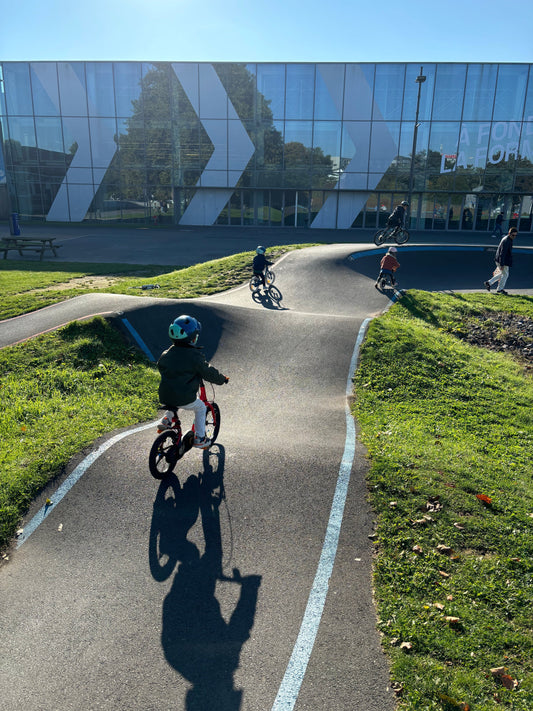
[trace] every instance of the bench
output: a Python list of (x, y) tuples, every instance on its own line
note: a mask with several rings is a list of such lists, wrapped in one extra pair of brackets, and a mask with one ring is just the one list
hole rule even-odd
[(61, 246), (53, 244), (55, 238), (33, 238), (5, 237), (0, 241), (0, 252), (3, 252), (4, 259), (7, 259), (8, 251), (17, 251), (21, 257), (25, 252), (35, 252), (40, 254), (40, 260), (42, 260), (46, 249), (50, 249), (56, 257), (57, 255), (57, 248)]

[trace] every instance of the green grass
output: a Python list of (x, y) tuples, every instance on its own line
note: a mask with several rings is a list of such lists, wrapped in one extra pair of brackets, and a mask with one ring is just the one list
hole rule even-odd
[(32, 499), (47, 483), (63, 471), (70, 458), (94, 442), (96, 438), (112, 430), (155, 418), (158, 406), (157, 395), (158, 374), (155, 367), (137, 349), (130, 346), (116, 328), (109, 322), (98, 317), (91, 321), (75, 322), (61, 329), (20, 344), (0, 350), (0, 388), (2, 395), (2, 408), (0, 412), (0, 436), (2, 443), (0, 458), (0, 546), (4, 546), (12, 537)]
[[(355, 412), (370, 459), (369, 494), (378, 519), (374, 581), (382, 641), (392, 663), (392, 673), (402, 710), (465, 709), (484, 711), (503, 708), (527, 711), (533, 708), (533, 490), (531, 453), (533, 440), (533, 383), (531, 371), (508, 355), (472, 345), (458, 338), (482, 312), (504, 308), (533, 319), (533, 301), (529, 296), (496, 301), (489, 295), (443, 295), (413, 291), (370, 325), (355, 378)], [(509, 678), (496, 676), (489, 670), (503, 666)], [(489, 497), (485, 503), (476, 495)]]
[[(70, 263), (55, 263), (0, 260), (0, 292), (2, 296), (0, 307), (0, 320), (20, 315), (82, 294), (103, 292), (165, 298), (193, 298), (223, 291), (243, 283), (250, 278), (253, 252), (245, 252), (189, 267), (178, 267), (169, 272), (163, 267), (138, 265)], [(272, 247), (267, 250), (267, 256), (271, 259), (276, 259), (286, 252), (311, 246), (311, 244)], [(141, 287), (147, 284), (158, 284), (160, 288), (143, 291)], [(102, 285), (101, 280), (106, 278), (106, 283)]]

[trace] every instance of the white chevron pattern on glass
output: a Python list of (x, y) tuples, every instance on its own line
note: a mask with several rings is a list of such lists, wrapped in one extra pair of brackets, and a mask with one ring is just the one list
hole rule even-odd
[(179, 222), (183, 225), (212, 225), (231, 197), (233, 190), (255, 150), (254, 146), (236, 112), (217, 74), (211, 64), (172, 63), (173, 69), (212, 143), (214, 150), (198, 182), (197, 186), (207, 189), (196, 192)]
[[(311, 228), (349, 229), (364, 206), (370, 194), (375, 188), (385, 171), (376, 173), (368, 171), (368, 167), (359, 166), (360, 154), (368, 155), (369, 136), (365, 133), (361, 122), (345, 121), (345, 126), (356, 149), (356, 153), (342, 174), (339, 183), (340, 190), (329, 196), (311, 224)], [(337, 64), (320, 64), (316, 66), (326, 86), (340, 118), (344, 118), (343, 113), (342, 88), (345, 84), (344, 66)], [(385, 122), (379, 124), (375, 122), (373, 127), (380, 126), (381, 132), (379, 140), (376, 144), (379, 148), (379, 159), (381, 164), (389, 165), (398, 153), (398, 147)], [(357, 99), (359, 103), (371, 105), (372, 100), (372, 92), (367, 80), (359, 65), (351, 65), (352, 79), (358, 86)], [(381, 115), (378, 107), (374, 104), (374, 118)], [(351, 192), (362, 187), (367, 188), (369, 192)], [(363, 186), (358, 182), (364, 173), (366, 185)], [(366, 182), (367, 171), (370, 174)]]

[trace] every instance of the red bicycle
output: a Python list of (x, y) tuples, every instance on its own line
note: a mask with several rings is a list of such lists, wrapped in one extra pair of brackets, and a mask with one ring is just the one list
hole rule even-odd
[[(183, 434), (180, 420), (178, 414), (178, 408), (168, 408), (173, 412), (172, 427), (161, 432), (155, 440), (149, 454), (149, 469), (153, 477), (160, 480), (171, 475), (176, 464), (193, 445), (194, 441), (194, 424), (192, 429)], [(207, 398), (205, 383), (200, 380), (199, 396), (206, 406), (206, 436), (213, 444), (218, 436), (220, 425), (220, 408), (214, 400), (214, 389), (212, 385), (212, 399)]]

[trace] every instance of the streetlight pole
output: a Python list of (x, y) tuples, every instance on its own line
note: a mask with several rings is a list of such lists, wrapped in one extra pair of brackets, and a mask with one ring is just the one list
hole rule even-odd
[(415, 80), (418, 85), (418, 90), (413, 139), (410, 170), (409, 181), (409, 195), (408, 199), (409, 205), (409, 215), (411, 214), (412, 204), (412, 199), (414, 176), (414, 167), (416, 152), (417, 136), (419, 124), (419, 115), (421, 91), (421, 86), (426, 80), (426, 76), (423, 75), (423, 68), (421, 65), (419, 74)]

